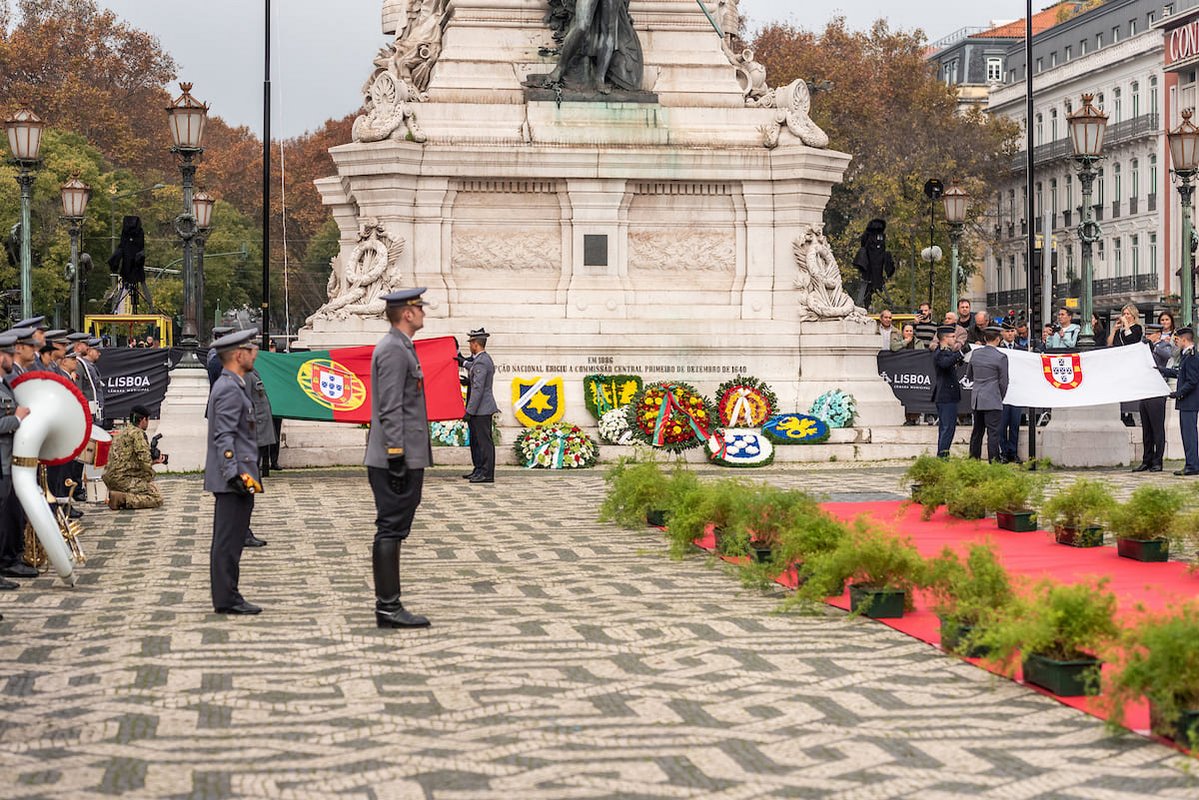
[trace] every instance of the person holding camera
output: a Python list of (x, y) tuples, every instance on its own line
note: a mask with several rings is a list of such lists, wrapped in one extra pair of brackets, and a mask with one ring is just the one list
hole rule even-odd
[(148, 439), (146, 433), (151, 413), (145, 406), (137, 405), (132, 408), (128, 422), (113, 439), (108, 462), (102, 477), (109, 493), (108, 505), (111, 510), (159, 508), (163, 503), (162, 494), (154, 481), (155, 475), (153, 464), (166, 464), (166, 456), (157, 450), (156, 444), (161, 435), (156, 435), (153, 444)]
[(1079, 325), (1073, 322), (1073, 315), (1070, 309), (1064, 306), (1058, 309), (1057, 322), (1053, 329), (1053, 334), (1047, 343), (1047, 349), (1072, 349), (1077, 346), (1077, 342), (1081, 329)]

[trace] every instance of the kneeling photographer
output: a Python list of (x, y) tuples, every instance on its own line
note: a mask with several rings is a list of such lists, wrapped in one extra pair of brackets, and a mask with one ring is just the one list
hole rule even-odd
[(109, 492), (108, 505), (112, 510), (158, 508), (163, 502), (161, 492), (154, 482), (155, 474), (152, 465), (167, 462), (167, 456), (158, 451), (157, 442), (161, 435), (154, 436), (154, 442), (149, 441), (146, 434), (150, 416), (149, 410), (141, 405), (132, 407), (128, 423), (116, 434), (111, 447), (109, 459), (103, 478)]

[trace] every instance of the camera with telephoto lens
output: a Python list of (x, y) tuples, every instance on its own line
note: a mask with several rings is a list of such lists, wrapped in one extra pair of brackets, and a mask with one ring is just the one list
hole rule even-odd
[(164, 435), (160, 433), (153, 436), (150, 442), (150, 454), (153, 461), (158, 460), (161, 456), (161, 463), (165, 465), (168, 461), (170, 455), (162, 453), (158, 447), (158, 442)]

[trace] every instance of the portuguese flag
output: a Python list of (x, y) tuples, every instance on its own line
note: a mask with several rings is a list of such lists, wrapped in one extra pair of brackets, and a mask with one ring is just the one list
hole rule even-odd
[[(283, 418), (369, 424), (371, 416), (371, 361), (373, 345), (323, 351), (313, 351), (290, 354), (259, 352), (255, 365), (263, 381), (275, 416)], [(414, 341), (424, 377), (427, 416), (430, 421), (462, 420), (465, 409), (458, 376), (457, 345), (453, 336)]]

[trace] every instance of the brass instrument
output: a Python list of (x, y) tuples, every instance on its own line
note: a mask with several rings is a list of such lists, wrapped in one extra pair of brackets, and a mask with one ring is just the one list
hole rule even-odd
[[(65, 504), (59, 503), (49, 488), (45, 470), (41, 467), (38, 471), (38, 478), (47, 503), (53, 511), (60, 533), (67, 546), (76, 565), (86, 564), (86, 557), (79, 542), (82, 526), (77, 520), (71, 519), (70, 514), (74, 504), (73, 491), (77, 484), (75, 480), (67, 479), (65, 483), (68, 492)], [(51, 566), (49, 558), (32, 525), (27, 521), (24, 532), (24, 560), (42, 573), (47, 572)]]

